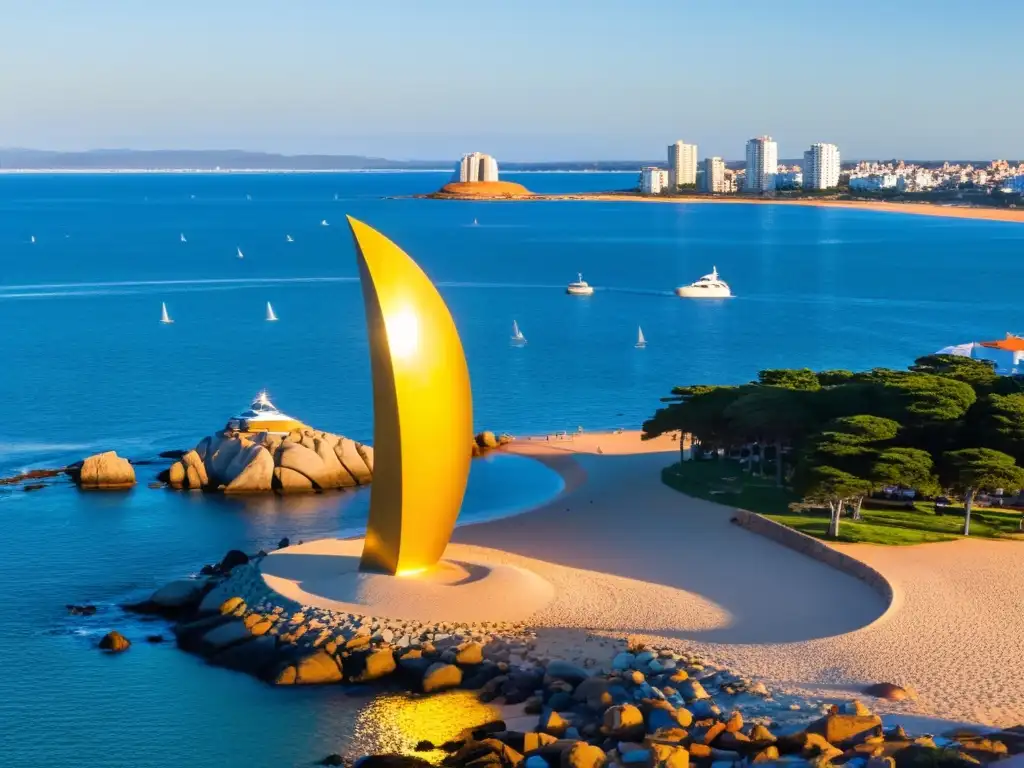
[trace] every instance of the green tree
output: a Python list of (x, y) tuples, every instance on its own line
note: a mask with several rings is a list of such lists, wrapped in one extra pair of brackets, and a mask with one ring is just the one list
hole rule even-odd
[(934, 470), (934, 463), (931, 455), (927, 451), (908, 447), (890, 447), (877, 452), (874, 457), (869, 473), (869, 478), (875, 488), (887, 485), (912, 488), (925, 495), (932, 495), (938, 493), (940, 489)]
[(1024, 393), (1004, 395), (992, 394), (986, 400), (981, 429), (984, 437), (984, 441), (1012, 455), (1018, 464), (1024, 463)]
[(840, 469), (826, 464), (816, 464), (809, 467), (801, 476), (799, 491), (804, 498), (810, 501), (826, 504), (830, 511), (830, 522), (827, 535), (832, 538), (837, 538), (839, 534), (840, 518), (848, 500), (852, 497), (862, 496), (870, 490), (866, 481)]
[(934, 354), (917, 358), (910, 368), (912, 372), (931, 374), (953, 379), (969, 384), (977, 391), (991, 386), (997, 378), (994, 363), (986, 360), (978, 360), (963, 356), (946, 354)]
[(812, 391), (820, 389), (821, 385), (816, 374), (809, 369), (769, 369), (760, 371), (758, 375), (758, 383), (764, 386), (779, 387), (792, 390), (808, 390)]
[(1024, 486), (1024, 469), (1017, 466), (1012, 456), (992, 449), (984, 448), (966, 448), (945, 453), (945, 484), (964, 497), (964, 520), (963, 535), (968, 536), (970, 532), (971, 511), (975, 496), (980, 491), (993, 491), (999, 488), (1015, 490)]
[(835, 467), (860, 481), (863, 493), (851, 494), (848, 500), (853, 509), (853, 519), (860, 520), (863, 497), (881, 484), (872, 473), (879, 451), (896, 437), (901, 426), (892, 420), (870, 415), (862, 414), (833, 419), (816, 438), (810, 460), (814, 464)]
[[(808, 405), (808, 394), (806, 390), (784, 388), (780, 386), (756, 386), (750, 388), (726, 409), (725, 414), (730, 424), (730, 431), (734, 434), (743, 434), (748, 440), (773, 444), (775, 455), (775, 477), (777, 486), (783, 486), (783, 446), (788, 443), (792, 445), (813, 429), (815, 421)], [(764, 452), (762, 451), (762, 469), (764, 462)]]
[[(671, 396), (662, 400), (668, 405), (657, 410), (652, 418), (644, 422), (642, 439), (650, 439), (676, 430), (690, 434), (695, 442), (694, 449), (715, 449), (729, 446), (734, 438), (730, 430), (730, 423), (725, 414), (727, 407), (746, 392), (745, 387), (697, 385), (673, 388)], [(683, 451), (681, 439), (680, 451)]]

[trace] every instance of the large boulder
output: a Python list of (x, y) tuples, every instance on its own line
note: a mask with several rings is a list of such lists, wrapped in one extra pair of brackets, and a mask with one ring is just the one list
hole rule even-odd
[(188, 489), (219, 489), (226, 493), (251, 493), (276, 491), (282, 493), (309, 492), (353, 487), (367, 484), (372, 481), (373, 463), (372, 448), (334, 434), (305, 428), (294, 430), (286, 435), (263, 432), (254, 434), (229, 429), (203, 439), (194, 450), (187, 452), (167, 470), (165, 477), (170, 487)]
[(197, 606), (201, 600), (207, 587), (206, 579), (183, 579), (170, 582), (153, 593), (148, 602), (157, 608), (166, 611), (177, 611)]
[(422, 681), (423, 692), (428, 693), (456, 687), (462, 682), (462, 671), (456, 666), (439, 662), (433, 664), (427, 669)]
[(116, 631), (110, 631), (99, 642), (99, 649), (113, 653), (119, 653), (127, 650), (131, 644), (123, 635)]
[(118, 489), (132, 487), (135, 483), (135, 474), (133, 468), (127, 459), (120, 457), (113, 450), (87, 457), (75, 474), (74, 477), (79, 487), (87, 489)]

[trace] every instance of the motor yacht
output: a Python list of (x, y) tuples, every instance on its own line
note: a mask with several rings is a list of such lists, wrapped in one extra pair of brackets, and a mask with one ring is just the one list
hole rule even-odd
[(727, 298), (732, 296), (729, 286), (720, 277), (715, 266), (712, 273), (704, 275), (690, 285), (678, 287), (675, 292), (680, 298)]

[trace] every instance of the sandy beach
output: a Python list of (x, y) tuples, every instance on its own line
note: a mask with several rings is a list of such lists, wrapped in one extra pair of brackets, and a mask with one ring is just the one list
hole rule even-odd
[(855, 692), (866, 683), (888, 681), (915, 688), (918, 700), (888, 705), (889, 710), (1002, 725), (1024, 723), (1024, 619), (1018, 607), (1024, 602), (1024, 551), (1019, 543), (973, 540), (909, 547), (837, 546), (883, 573), (896, 594), (890, 605), (862, 582), (730, 523), (732, 509), (677, 493), (660, 483), (659, 470), (673, 461), (679, 444), (666, 439), (641, 443), (637, 431), (618, 434), (588, 434), (569, 440), (519, 440), (509, 450), (543, 461), (566, 477), (566, 491), (548, 504), (519, 516), (457, 529), (447, 556), (489, 555), (537, 573), (553, 585), (556, 597), (530, 620), (545, 651), (552, 657), (599, 656), (594, 635), (612, 637), (630, 635), (696, 652), (786, 690), (824, 696)]
[[(997, 208), (949, 205), (934, 203), (903, 203), (897, 202), (767, 198), (723, 197), (664, 197), (608, 192), (610, 193), (595, 193), (534, 194), (516, 199), (520, 201), (575, 201), (647, 203), (685, 205), (701, 205), (716, 204), (797, 206), (871, 211), (939, 217), (1020, 223), (1024, 221), (1024, 209)], [(459, 198), (448, 196), (440, 199), (466, 199), (483, 200), (488, 198), (476, 197)], [(510, 199), (504, 196), (490, 199), (497, 201)]]

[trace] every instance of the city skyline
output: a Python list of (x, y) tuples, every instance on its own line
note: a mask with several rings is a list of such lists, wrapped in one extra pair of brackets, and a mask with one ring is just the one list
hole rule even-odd
[[(795, 0), (782, 8), (751, 5), (738, 14), (707, 3), (683, 4), (657, 0), (636, 8), (605, 0), (489, 7), (458, 0), (434, 7), (398, 0), (371, 7), (354, 7), (314, 0), (300, 12), (277, 0), (207, 4), (186, 0), (173, 6), (133, 6), (108, 0), (82, 5), (65, 0), (50, 0), (26, 5), (0, 0), (8, 26), (0, 64), (19, 75), (0, 82), (0, 101), (5, 107), (0, 146), (74, 151), (117, 146), (138, 149), (237, 149), (291, 154), (328, 153), (407, 159), (457, 158), (470, 146), (509, 161), (654, 159), (664, 154), (664, 137), (681, 136), (708, 155), (739, 161), (745, 140), (764, 133), (778, 137), (781, 158), (796, 158), (814, 141), (834, 142), (851, 158), (988, 158), (1024, 156), (1015, 128), (1024, 118), (1024, 105), (1004, 91), (990, 54), (999, 50), (1000, 71), (1012, 70), (1018, 54), (1013, 32), (1024, 19), (1024, 8), (1005, 1), (975, 6), (961, 0), (891, 4), (870, 0), (853, 7), (832, 7)], [(676, 27), (718, 30), (716, 34), (691, 36), (679, 47), (649, 41), (645, 31)], [(467, 17), (489, 34), (452, 37)], [(678, 66), (685, 61), (707, 61), (703, 67)]]

